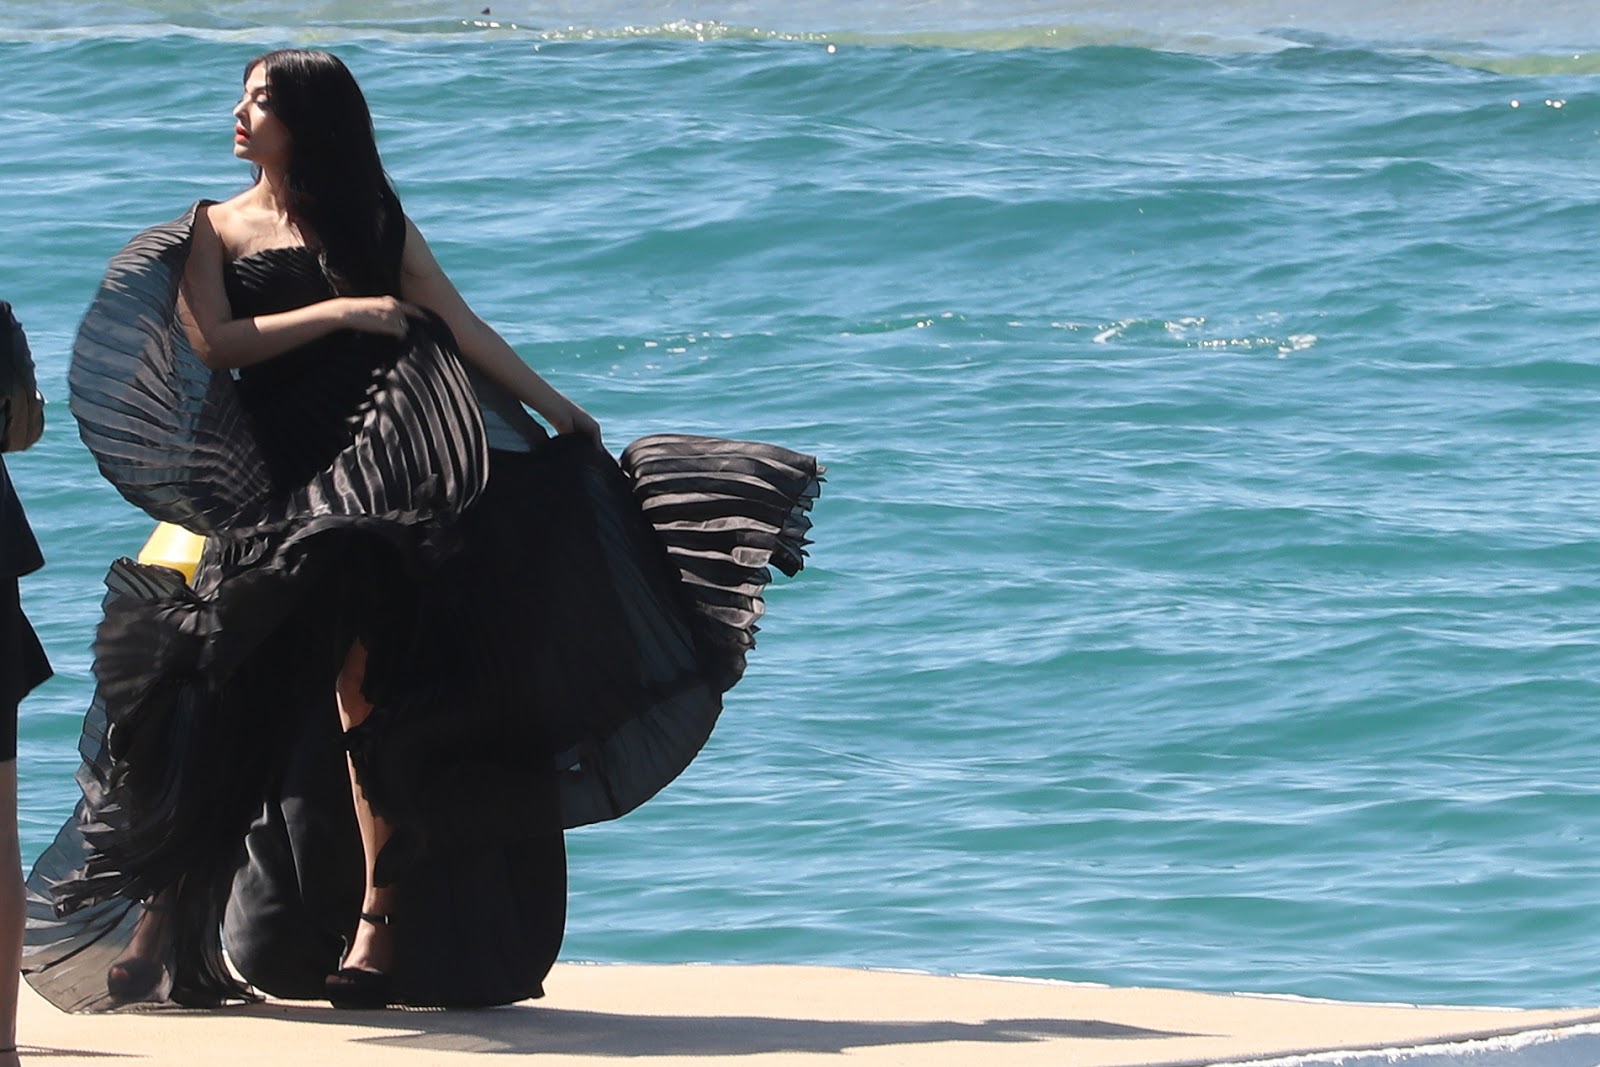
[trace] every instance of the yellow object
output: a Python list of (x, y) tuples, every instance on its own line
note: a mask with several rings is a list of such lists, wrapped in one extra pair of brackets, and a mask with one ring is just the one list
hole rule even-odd
[(169, 567), (182, 573), (187, 581), (192, 579), (199, 561), (205, 538), (175, 524), (162, 522), (155, 529), (138, 556), (138, 563)]

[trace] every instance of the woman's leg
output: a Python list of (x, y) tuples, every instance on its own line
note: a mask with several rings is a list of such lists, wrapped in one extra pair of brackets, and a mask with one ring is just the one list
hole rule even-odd
[(107, 969), (107, 990), (114, 999), (120, 1001), (139, 1001), (153, 999), (163, 983), (166, 971), (162, 961), (167, 950), (166, 935), (166, 918), (174, 895), (171, 890), (165, 890), (136, 905), (141, 910), (127, 947)]
[(0, 1067), (17, 1067), (18, 1057), (16, 1050), (16, 1019), (24, 922), (24, 897), (17, 822), (17, 764), (13, 757), (0, 762), (0, 1049), (10, 1050), (0, 1052)]
[[(391, 835), (390, 824), (373, 812), (359, 783), (352, 762), (349, 766), (352, 795), (363, 848), (365, 877), (362, 911), (367, 914), (389, 916), (394, 903), (394, 887), (379, 887), (374, 884), (374, 869), (378, 854)], [(341, 725), (347, 731), (365, 720), (373, 708), (361, 691), (368, 659), (365, 647), (358, 639), (347, 654), (336, 686)], [(394, 962), (393, 936), (389, 925), (369, 921), (359, 921), (343, 967), (388, 973)]]

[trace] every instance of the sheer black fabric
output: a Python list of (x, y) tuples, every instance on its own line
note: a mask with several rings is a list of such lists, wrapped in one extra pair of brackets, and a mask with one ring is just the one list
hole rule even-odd
[[(339, 333), (235, 377), (199, 366), (178, 321), (178, 289), (192, 216), (139, 235), (114, 262), (80, 332), (70, 379), (82, 436), (118, 489), (152, 514), (209, 534), (195, 580), (123, 559), (112, 565), (95, 647), (97, 687), (81, 740), (83, 800), (31, 873), (25, 968), (34, 987), (65, 1010), (108, 1010), (132, 1000), (210, 1005), (253, 995), (317, 998), (357, 920), (363, 865), (351, 802), (346, 752), (372, 805), (396, 827), (377, 876), (398, 889), (396, 985), (402, 1001), (422, 1005), (494, 1004), (538, 995), (563, 935), (565, 900), (564, 828), (620, 816), (652, 796), (693, 760), (721, 713), (721, 693), (741, 675), (772, 566), (798, 571), (821, 472), (812, 458), (764, 444), (671, 435), (635, 441), (619, 464), (583, 438), (547, 438), (501, 390), (464, 372), (443, 323), (419, 320), (403, 343)], [(236, 315), (285, 310), (332, 295), (309, 251), (278, 248), (231, 263), (225, 279)], [(332, 696), (338, 668), (355, 638), (371, 650), (363, 689), (376, 710), (342, 737)], [(141, 918), (157, 937), (160, 980), (137, 998), (108, 987), (107, 966), (128, 952)], [(487, 449), (480, 404), (521, 435), (519, 450)], [(160, 912), (139, 903), (161, 893)]]

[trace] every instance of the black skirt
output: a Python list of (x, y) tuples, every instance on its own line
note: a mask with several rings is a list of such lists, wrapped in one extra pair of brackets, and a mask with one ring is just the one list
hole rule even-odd
[(2, 577), (0, 581), (0, 761), (15, 759), (17, 754), (17, 712), (20, 701), (34, 688), (52, 676), (52, 670), (41, 644), (20, 606), (18, 584), (16, 577)]

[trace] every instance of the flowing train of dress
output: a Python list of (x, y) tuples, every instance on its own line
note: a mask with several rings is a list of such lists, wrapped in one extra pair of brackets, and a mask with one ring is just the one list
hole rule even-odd
[[(250, 987), (284, 997), (317, 998), (356, 920), (363, 878), (345, 755), (396, 834), (379, 858), (379, 880), (399, 888), (396, 983), (401, 1001), (420, 1005), (493, 1004), (539, 995), (565, 926), (564, 829), (625, 814), (670, 782), (704, 745), (751, 644), (771, 567), (798, 572), (821, 472), (812, 458), (762, 443), (663, 434), (632, 443), (617, 462), (582, 438), (547, 438), (508, 396), (464, 371), (442, 322), (418, 321), (402, 344), (342, 333), (239, 380), (198, 364), (179, 320), (178, 290), (193, 213), (139, 235), (114, 261), (78, 336), (70, 381), (79, 430), (111, 482), (150, 515), (207, 534), (206, 552), (191, 584), (173, 571), (120, 559), (112, 566), (95, 648), (97, 691), (84, 723), (79, 806), (30, 875), (26, 965), (30, 984), (65, 1010), (106, 1010), (126, 1003), (107, 988), (107, 967), (127, 950), (141, 917), (164, 924), (161, 979), (143, 1000), (209, 1005), (250, 996)], [(311, 252), (280, 248), (229, 265), (236, 315), (328, 296)], [(364, 724), (341, 736), (333, 702), (334, 676), (353, 637), (371, 649), (364, 689), (375, 710)], [(139, 903), (165, 890), (163, 912)]]

